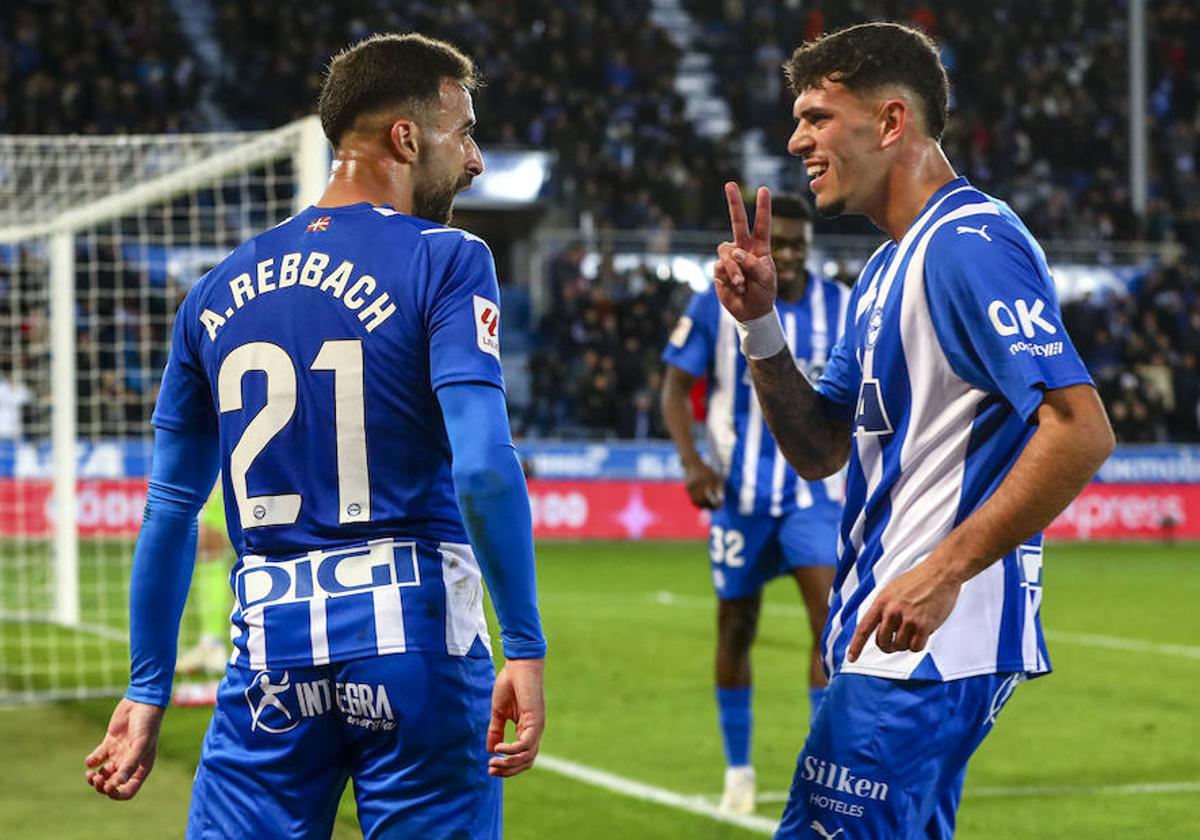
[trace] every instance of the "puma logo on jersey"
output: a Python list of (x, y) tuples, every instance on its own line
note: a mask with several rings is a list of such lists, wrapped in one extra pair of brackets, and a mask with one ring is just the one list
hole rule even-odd
[(844, 831), (841, 827), (830, 834), (819, 821), (813, 820), (809, 826), (826, 840), (831, 840)]
[(992, 239), (986, 232), (987, 225), (986, 224), (978, 228), (974, 228), (963, 225), (958, 225), (956, 228), (956, 234), (973, 233), (977, 234), (991, 243)]

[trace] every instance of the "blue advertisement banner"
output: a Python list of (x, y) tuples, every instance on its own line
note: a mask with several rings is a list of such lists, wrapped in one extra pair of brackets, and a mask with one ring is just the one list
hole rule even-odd
[[(668, 442), (600, 442), (518, 441), (517, 450), (533, 476), (540, 479), (678, 481), (684, 476), (673, 446)], [(1097, 482), (1115, 484), (1200, 484), (1200, 446), (1188, 445), (1120, 446), (1097, 475)], [(149, 475), (150, 442), (139, 439), (80, 440), (77, 453), (79, 477), (103, 479), (141, 478)], [(50, 478), (54, 472), (50, 443), (0, 441), (0, 478)]]

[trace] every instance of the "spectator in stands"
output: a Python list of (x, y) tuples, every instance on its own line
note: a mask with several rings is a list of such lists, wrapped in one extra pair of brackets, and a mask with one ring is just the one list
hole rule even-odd
[(14, 356), (5, 352), (0, 352), (0, 441), (9, 440), (20, 440), (24, 437), (22, 431), (24, 426), (23, 415), (25, 408), (33, 399), (33, 392), (23, 381), (15, 366)]

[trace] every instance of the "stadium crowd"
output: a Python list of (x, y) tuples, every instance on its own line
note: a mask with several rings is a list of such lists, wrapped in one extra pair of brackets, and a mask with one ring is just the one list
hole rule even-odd
[(199, 80), (196, 61), (169, 5), (155, 0), (86, 0), (76, 3), (54, 2), (19, 2), (0, 4), (0, 125), (5, 133), (22, 134), (85, 133), (89, 134), (178, 132), (202, 128), (196, 109)]
[[(574, 226), (585, 213), (598, 226), (638, 230), (666, 226), (708, 229), (723, 222), (724, 205), (720, 193), (707, 185), (736, 175), (733, 142), (712, 142), (697, 135), (684, 115), (684, 101), (673, 87), (679, 53), (662, 30), (650, 22), (648, 0), (586, 0), (565, 4), (549, 0), (491, 3), (445, 3), (428, 1), (387, 4), (367, 0), (300, 6), (282, 18), (271, 0), (225, 0), (219, 3), (219, 31), (226, 55), (237, 56), (223, 87), (223, 103), (243, 126), (275, 126), (310, 112), (328, 56), (348, 43), (378, 31), (418, 30), (468, 47), (488, 85), (474, 102), (479, 119), (477, 136), (484, 147), (510, 146), (547, 148), (557, 153), (549, 197), (566, 216), (563, 223)], [(271, 89), (268, 102), (259, 93)]]
[(688, 0), (687, 6), (705, 23), (705, 46), (719, 63), (724, 92), (739, 125), (767, 127), (767, 147), (782, 149), (794, 126), (790, 113), (790, 94), (777, 69), (794, 46), (819, 34), (869, 19), (901, 20), (920, 27), (937, 40), (951, 79), (951, 117), (943, 144), (955, 168), (983, 189), (1006, 199), (1039, 237), (1085, 240), (1176, 239), (1200, 249), (1200, 207), (1188, 198), (1195, 194), (1200, 138), (1197, 108), (1200, 91), (1200, 12), (1195, 3), (1173, 0), (1147, 4), (1152, 167), (1152, 199), (1142, 220), (1134, 213), (1126, 178), (1129, 157), (1127, 59), (1128, 47), (1127, 4), (1119, 0), (1011, 0), (979, 7), (946, 0), (851, 0), (835, 3), (782, 0)]
[[(702, 138), (685, 117), (685, 101), (673, 86), (681, 54), (651, 18), (648, 0), (447, 4), (423, 0), (398, 6), (369, 0), (301, 6), (282, 18), (267, 0), (213, 0), (225, 76), (207, 81), (169, 5), (147, 1), (92, 0), (70, 5), (50, 0), (0, 8), (0, 124), (13, 133), (171, 132), (204, 128), (196, 100), (204, 93), (241, 128), (275, 126), (311, 110), (322, 68), (336, 49), (375, 30), (419, 29), (469, 47), (489, 84), (477, 101), (482, 146), (536, 146), (554, 150), (557, 159), (546, 197), (557, 225), (641, 230), (668, 240), (673, 230), (722, 230), (726, 216), (718, 184), (739, 174), (740, 137)], [(778, 68), (792, 47), (809, 37), (870, 17), (912, 21), (937, 37), (954, 86), (945, 147), (956, 168), (983, 188), (1008, 200), (1040, 237), (1094, 242), (1136, 240), (1180, 242), (1183, 258), (1155, 269), (1127, 296), (1087, 297), (1067, 305), (1070, 331), (1100, 383), (1121, 440), (1195, 440), (1200, 324), (1200, 92), (1200, 9), (1186, 0), (1148, 3), (1151, 188), (1146, 213), (1135, 214), (1127, 185), (1126, 9), (1122, 0), (1007, 0), (976, 11), (949, 0), (813, 0), (686, 0), (686, 8), (703, 25), (699, 46), (711, 55), (737, 130), (765, 127), (767, 149), (782, 149), (792, 128), (789, 95)], [(581, 250), (574, 246), (552, 258), (550, 308), (534, 331), (539, 344), (530, 357), (531, 398), (520, 422), (530, 434), (565, 429), (601, 436), (662, 436), (657, 409), (658, 354), (687, 293), (680, 285), (603, 266), (590, 281), (580, 270)], [(128, 304), (105, 314), (81, 293), (82, 354), (95, 353), (89, 364), (113, 362), (113, 372), (84, 396), (131, 422), (144, 415), (153, 392), (136, 372), (158, 360), (141, 360)], [(8, 303), (0, 314), (0, 347), (29, 325)], [(862, 220), (819, 223), (818, 232), (866, 232)], [(47, 398), (43, 393), (24, 408), (35, 413)], [(801, 167), (784, 169), (801, 188)], [(0, 287), (18, 282), (5, 267)], [(17, 380), (7, 357), (3, 375)]]
[(643, 268), (622, 272), (614, 269), (610, 253), (601, 259), (594, 280), (586, 278), (582, 266), (585, 249), (575, 243), (559, 253), (550, 265), (550, 280), (555, 293), (552, 305), (536, 331), (540, 344), (530, 355), (530, 403), (515, 419), (518, 430), (525, 435), (612, 436), (634, 439), (667, 437), (658, 407), (662, 378), (659, 356), (678, 312), (688, 297), (684, 285), (659, 281)]

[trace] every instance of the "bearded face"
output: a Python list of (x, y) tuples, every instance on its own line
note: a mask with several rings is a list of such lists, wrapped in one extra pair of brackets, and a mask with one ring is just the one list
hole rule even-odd
[(449, 224), (452, 218), (453, 202), (456, 195), (470, 186), (473, 179), (471, 175), (462, 172), (461, 168), (450, 169), (446, 167), (438, 167), (436, 161), (429, 161), (419, 172), (414, 184), (413, 203), (413, 215), (440, 224)]
[(419, 161), (413, 172), (413, 215), (440, 224), (448, 224), (452, 216), (452, 207), (455, 195), (470, 186), (474, 177), (483, 172), (482, 156), (473, 136), (475, 119), (470, 93), (462, 85), (443, 78), (440, 90), (438, 109), (421, 124)]

